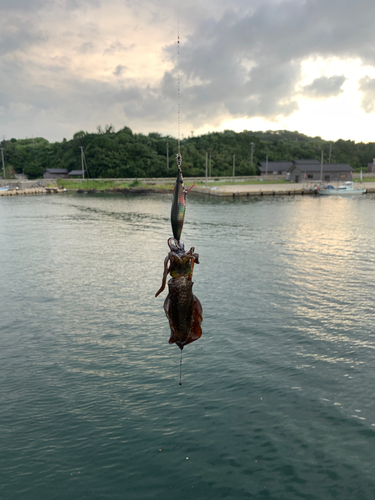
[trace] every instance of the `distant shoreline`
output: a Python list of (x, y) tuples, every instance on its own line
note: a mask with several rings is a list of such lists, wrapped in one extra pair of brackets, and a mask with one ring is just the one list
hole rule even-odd
[[(0, 196), (29, 195), (62, 193), (67, 192), (81, 194), (98, 194), (102, 193), (113, 194), (128, 194), (137, 195), (160, 194), (172, 194), (176, 180), (172, 178), (166, 179), (87, 179), (67, 180), (63, 179), (49, 180), (43, 179), (43, 186), (40, 180), (19, 182), (12, 180), (8, 181), (10, 189), (6, 191), (0, 191)], [(185, 185), (187, 189), (196, 181), (196, 185), (192, 189), (193, 193), (221, 197), (238, 197), (288, 195), (307, 195), (315, 194), (314, 185), (310, 183), (293, 183), (284, 181), (280, 179), (266, 179), (262, 180), (251, 178), (237, 177), (233, 183), (233, 178), (223, 178), (207, 179), (207, 184), (204, 178), (197, 178), (193, 179), (185, 178)], [(368, 193), (375, 193), (375, 178), (368, 177), (363, 179), (362, 183), (356, 182), (357, 186), (366, 189)], [(3, 180), (0, 185), (5, 185)]]

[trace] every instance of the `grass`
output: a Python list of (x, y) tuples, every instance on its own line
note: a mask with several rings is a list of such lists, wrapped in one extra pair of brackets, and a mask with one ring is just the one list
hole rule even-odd
[[(375, 182), (375, 177), (363, 177), (362, 183), (363, 182)], [(354, 182), (360, 182), (360, 179), (358, 178), (353, 179)]]
[(130, 182), (125, 182), (105, 180), (99, 180), (95, 179), (93, 180), (89, 179), (81, 181), (77, 181), (72, 179), (57, 179), (57, 185), (62, 187), (68, 190), (91, 190), (102, 191), (116, 189), (127, 189), (131, 188), (148, 189), (158, 189), (169, 190), (173, 189), (173, 184), (165, 184), (149, 185), (137, 180)]
[[(270, 179), (263, 179), (262, 181), (258, 180), (238, 181), (235, 180), (234, 184), (237, 185), (253, 185), (274, 184), (290, 184), (290, 181), (280, 180), (281, 179), (276, 180)], [(224, 181), (216, 181), (216, 179), (214, 183), (210, 182), (208, 184), (212, 186), (213, 185), (232, 185), (233, 183), (234, 182), (228, 180)], [(197, 183), (200, 185), (205, 185), (205, 181), (201, 181)]]
[[(138, 180), (135, 180), (131, 182), (123, 182), (115, 180), (94, 180), (88, 179), (80, 182), (72, 179), (58, 179), (56, 184), (70, 190), (79, 190), (77, 189), (88, 190), (93, 189), (97, 191), (102, 191), (116, 189), (133, 189), (131, 188), (162, 190), (172, 191), (174, 188), (174, 182), (162, 184), (156, 183), (148, 184)], [(290, 182), (284, 180), (268, 178), (267, 179), (263, 178), (263, 181), (255, 180), (235, 181), (234, 185), (252, 185), (286, 184), (290, 184)], [(207, 183), (210, 187), (215, 186), (233, 185), (231, 180), (222, 181), (215, 179), (216, 181)], [(368, 177), (363, 178), (363, 182), (375, 182), (375, 177)], [(188, 189), (192, 184), (189, 178), (185, 178), (185, 185)], [(197, 183), (198, 186), (202, 186), (206, 185), (204, 180)], [(355, 182), (359, 182), (359, 179), (354, 179)]]
[[(78, 181), (73, 179), (57, 179), (57, 185), (69, 190), (90, 190), (103, 191), (115, 189), (127, 189), (132, 188), (145, 189), (166, 190), (170, 191), (174, 189), (174, 182), (162, 184), (156, 183), (149, 184), (136, 180), (129, 182), (123, 182), (115, 180), (111, 181), (112, 180), (87, 179), (82, 181)], [(239, 181), (235, 181), (234, 185), (251, 185), (274, 184), (286, 184), (286, 180), (281, 180), (263, 179), (263, 181), (257, 180)], [(210, 186), (214, 185), (216, 186), (233, 185), (231, 180), (221, 181), (215, 180), (215, 182), (209, 182)], [(186, 177), (185, 182), (186, 188), (190, 187), (192, 183)], [(201, 181), (196, 184), (200, 186), (205, 186), (205, 181)]]
[(141, 181), (140, 181), (137, 179), (136, 179), (130, 183), (129, 186), (132, 187), (140, 187), (142, 185)]
[(129, 188), (130, 183), (123, 183), (116, 181), (108, 181), (92, 180), (88, 179), (80, 182), (72, 179), (58, 179), (56, 183), (66, 189), (71, 190), (83, 189), (85, 190), (94, 189), (99, 191), (103, 191), (107, 189), (120, 188)]
[(146, 183), (145, 187), (149, 187), (157, 189), (166, 190), (173, 190), (175, 186), (175, 184), (169, 183), (170, 184), (166, 183), (168, 184), (163, 184), (147, 185)]

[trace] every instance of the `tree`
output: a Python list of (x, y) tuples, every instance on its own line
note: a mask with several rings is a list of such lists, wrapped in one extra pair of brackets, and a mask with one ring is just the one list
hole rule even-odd
[[(156, 132), (145, 134), (135, 134), (126, 125), (116, 133), (112, 125), (106, 125), (104, 131), (99, 125), (96, 133), (77, 132), (72, 139), (50, 144), (45, 138), (35, 138), (2, 140), (6, 164), (19, 174), (23, 171), (31, 178), (41, 177), (45, 168), (66, 168), (70, 171), (81, 168), (80, 146), (84, 146), (87, 164), (92, 177), (143, 177), (174, 176), (177, 171), (177, 165), (173, 159), (177, 152), (177, 140), (170, 136), (163, 136)], [(257, 164), (268, 156), (270, 161), (290, 161), (294, 159), (308, 159), (313, 158), (319, 161), (323, 148), (325, 161), (328, 161), (330, 142), (317, 137), (312, 138), (294, 131), (270, 131), (264, 132), (244, 131), (239, 133), (229, 130), (182, 139), (181, 144), (184, 176), (205, 176), (206, 153), (211, 154), (212, 176), (232, 175), (233, 154), (236, 153), (236, 171), (238, 175), (252, 175), (257, 173)], [(350, 141), (339, 140), (333, 143), (331, 163), (341, 162), (350, 164), (355, 169), (364, 168), (375, 156), (375, 143), (363, 144)], [(250, 166), (251, 143), (254, 143), (253, 167)], [(167, 170), (167, 141), (169, 145), (169, 170)]]
[(88, 132), (80, 131), (76, 133), (73, 136), (73, 138), (74, 140), (83, 138), (87, 133)]

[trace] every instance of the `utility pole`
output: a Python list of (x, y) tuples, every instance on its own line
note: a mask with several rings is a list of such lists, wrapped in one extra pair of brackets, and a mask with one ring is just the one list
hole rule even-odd
[(235, 154), (233, 154), (233, 183), (234, 185), (235, 171)]
[(268, 156), (266, 156), (266, 173), (265, 178), (267, 178), (268, 170)]
[(250, 156), (251, 167), (253, 164), (253, 156), (254, 148), (254, 144), (252, 141), (251, 146), (251, 158)]
[(169, 170), (169, 144), (167, 141), (166, 145), (167, 151), (167, 170)]
[(4, 153), (3, 155), (4, 148), (0, 148), (1, 152), (2, 160), (3, 174), (3, 178), (5, 179), (6, 177), (5, 170), (4, 157)]
[(84, 175), (84, 152), (83, 154), (84, 147), (82, 146), (80, 146), (81, 151), (81, 155), (82, 171), (82, 176), (83, 180), (85, 178)]
[(322, 183), (323, 180), (323, 149), (321, 152), (321, 170), (320, 179)]
[(2, 161), (3, 173), (3, 177), (5, 180), (6, 176), (5, 170), (4, 157), (4, 148), (2, 148), (4, 147), (0, 148), (1, 150)]
[(209, 176), (211, 179), (211, 154), (210, 152), (209, 159)]
[(205, 173), (205, 186), (207, 189), (207, 183), (208, 167), (208, 154), (206, 151), (206, 156)]
[(331, 159), (332, 147), (332, 143), (330, 144), (329, 157), (329, 163), (331, 163)]

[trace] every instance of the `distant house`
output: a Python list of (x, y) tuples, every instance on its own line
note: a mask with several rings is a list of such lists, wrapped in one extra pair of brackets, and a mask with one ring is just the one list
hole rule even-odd
[(374, 158), (372, 163), (368, 163), (367, 166), (367, 173), (375, 173), (375, 158)]
[(46, 179), (52, 179), (65, 178), (69, 178), (68, 175), (68, 171), (67, 169), (59, 168), (48, 168), (44, 171), (43, 178)]
[(73, 170), (71, 171), (70, 171), (68, 175), (70, 177), (68, 178), (77, 177), (83, 177), (83, 173), (82, 170)]
[(296, 159), (291, 162), (295, 165), (300, 166), (314, 164), (319, 164), (320, 166), (320, 162), (318, 160), (314, 159)]
[[(287, 179), (293, 182), (299, 183), (304, 182), (314, 182), (321, 180), (321, 164), (316, 160), (295, 160), (292, 165), (287, 174)], [(352, 167), (346, 163), (340, 163), (338, 164), (323, 164), (323, 182), (341, 181), (342, 182), (352, 180)]]
[(261, 161), (260, 163), (259, 161), (259, 166), (260, 174), (263, 176), (267, 174), (268, 175), (279, 175), (286, 174), (286, 173), (293, 164), (293, 162), (291, 161), (284, 162), (268, 161), (268, 166), (266, 161)]

